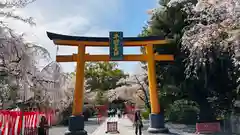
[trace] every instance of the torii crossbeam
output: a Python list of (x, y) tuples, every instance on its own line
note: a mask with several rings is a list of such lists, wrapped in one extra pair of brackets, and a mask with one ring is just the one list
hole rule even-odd
[[(166, 131), (164, 124), (164, 117), (162, 113), (160, 113), (160, 103), (159, 105), (157, 86), (156, 80), (155, 61), (173, 61), (175, 57), (171, 54), (155, 54), (153, 49), (153, 45), (161, 45), (166, 44), (169, 42), (161, 37), (156, 36), (150, 37), (123, 37), (123, 32), (110, 32), (110, 37), (83, 37), (64, 35), (47, 32), (48, 37), (53, 41), (55, 45), (74, 46), (78, 47), (78, 53), (70, 55), (62, 55), (56, 56), (56, 62), (77, 62), (76, 76), (76, 80), (74, 96), (72, 117), (70, 117), (69, 122), (69, 131), (65, 133), (68, 135), (85, 135), (87, 134), (84, 128), (84, 120), (82, 116), (83, 107), (84, 81), (84, 66), (86, 61), (146, 61), (148, 66), (149, 93), (150, 97), (151, 108), (150, 121), (150, 126), (148, 130), (150, 132), (161, 132)], [(98, 47), (110, 47), (110, 55), (94, 55), (86, 54), (85, 50), (87, 46)], [(123, 47), (136, 47), (138, 46), (144, 46), (146, 50), (146, 54), (132, 55), (123, 55)]]

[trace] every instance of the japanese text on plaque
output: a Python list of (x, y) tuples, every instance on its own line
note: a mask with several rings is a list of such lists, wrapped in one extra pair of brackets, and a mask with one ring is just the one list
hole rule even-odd
[(120, 42), (119, 38), (119, 34), (118, 33), (114, 33), (113, 39), (114, 49), (113, 56), (118, 56), (119, 54), (119, 42)]

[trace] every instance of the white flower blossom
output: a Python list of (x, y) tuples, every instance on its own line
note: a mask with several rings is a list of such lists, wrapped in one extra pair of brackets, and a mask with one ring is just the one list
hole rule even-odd
[[(189, 20), (193, 20), (193, 24), (190, 27), (186, 29), (182, 38), (182, 50), (189, 50), (190, 54), (189, 56), (190, 60), (190, 63), (204, 64), (206, 55), (206, 51), (212, 47), (217, 47), (227, 52), (230, 48), (236, 52), (240, 50), (240, 43), (239, 45), (240, 38), (239, 34), (240, 28), (240, 0), (210, 0), (212, 1), (206, 0), (199, 0), (195, 7), (192, 8), (193, 15), (189, 16)], [(199, 66), (195, 64), (195, 67)]]

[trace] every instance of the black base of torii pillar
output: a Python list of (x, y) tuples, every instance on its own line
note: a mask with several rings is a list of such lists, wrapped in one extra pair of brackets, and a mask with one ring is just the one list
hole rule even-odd
[(84, 116), (82, 115), (78, 115), (80, 116), (70, 116), (69, 118), (69, 122), (68, 131), (65, 132), (65, 135), (87, 135), (87, 131), (84, 130)]
[(162, 113), (158, 114), (153, 114), (153, 113), (149, 115), (150, 124), (148, 130), (149, 133), (169, 133), (169, 132), (168, 128), (165, 127), (164, 120), (164, 115)]

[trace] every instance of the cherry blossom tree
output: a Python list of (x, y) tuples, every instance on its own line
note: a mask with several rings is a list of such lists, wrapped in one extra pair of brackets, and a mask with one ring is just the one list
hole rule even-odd
[[(147, 81), (147, 73), (143, 73), (145, 74), (139, 74), (133, 75), (125, 79), (122, 79), (118, 82), (124, 84), (127, 86), (131, 87), (135, 86), (135, 87), (137, 91), (136, 92), (137, 99), (138, 98), (143, 102), (144, 102), (146, 107), (149, 108), (150, 108), (149, 98), (149, 94)], [(137, 89), (136, 87), (137, 85), (138, 87)]]
[[(184, 33), (182, 37), (182, 49), (188, 56), (186, 60), (186, 67), (185, 71), (186, 77), (189, 83), (194, 81), (194, 84), (190, 93), (194, 93), (195, 97), (194, 99), (200, 104), (200, 118), (203, 120), (212, 120), (215, 112), (220, 113), (227, 113), (223, 111), (230, 111), (236, 98), (236, 89), (239, 84), (238, 79), (240, 75), (239, 68), (239, 60), (237, 54), (239, 53), (240, 41), (239, 31), (240, 25), (240, 0), (199, 0), (196, 5), (191, 4), (187, 4), (183, 10), (189, 15), (187, 20), (190, 25), (184, 29)], [(172, 6), (174, 2), (170, 2), (169, 6)], [(203, 110), (209, 110), (207, 112)]]
[[(24, 99), (22, 100), (27, 100), (25, 96), (26, 91), (30, 91), (31, 90), (34, 94), (41, 95), (40, 97), (44, 97), (43, 99), (39, 99), (39, 102), (50, 100), (49, 103), (58, 98), (53, 98), (54, 94), (57, 95), (56, 93), (61, 92), (62, 85), (65, 85), (66, 75), (62, 71), (60, 65), (55, 62), (51, 62), (47, 65), (42, 70), (37, 66), (42, 58), (48, 62), (51, 61), (49, 52), (44, 48), (39, 45), (27, 42), (24, 38), (24, 34), (20, 35), (16, 34), (7, 24), (4, 20), (10, 18), (28, 23), (31, 25), (35, 24), (32, 18), (26, 18), (19, 16), (14, 13), (15, 9), (24, 8), (28, 4), (35, 1), (33, 0), (9, 0), (7, 1), (1, 1), (0, 4), (1, 9), (0, 14), (3, 19), (3, 21), (0, 21), (0, 61), (1, 81), (2, 87), (0, 88), (1, 94), (0, 102), (11, 100), (13, 93), (12, 92), (18, 93), (22, 91), (24, 94)], [(44, 90), (46, 96), (43, 96), (41, 92), (40, 91)], [(62, 94), (57, 94), (61, 97)], [(14, 97), (18, 97), (19, 95)], [(55, 103), (58, 101), (54, 101)]]
[[(240, 44), (240, 13), (239, 8), (240, 10), (240, 1), (236, 0), (227, 0), (229, 1), (221, 0), (200, 0), (196, 6), (188, 7), (188, 11), (190, 9), (191, 15), (190, 13), (189, 20), (193, 23), (188, 27), (187, 27), (184, 34), (182, 38), (183, 50), (189, 50), (189, 57), (188, 72), (192, 67), (196, 70), (202, 65), (206, 65), (206, 62), (211, 62), (211, 57), (208, 52), (209, 52), (214, 48), (218, 48), (222, 52), (219, 54), (226, 52), (232, 52), (232, 59), (237, 63), (236, 54), (239, 50)], [(194, 72), (188, 73), (190, 74)]]
[[(0, 10), (0, 15), (3, 19), (10, 18), (17, 20), (19, 20), (30, 24), (33, 25), (35, 24), (32, 17), (27, 18), (17, 15), (14, 11), (17, 9), (26, 7), (27, 5), (35, 1), (36, 0), (4, 0), (0, 1), (0, 6), (1, 12)], [(1, 21), (0, 24), (3, 25), (3, 24), (6, 25), (4, 21)]]
[[(176, 91), (180, 90), (178, 97), (193, 100), (199, 104), (200, 110), (200, 119), (211, 120), (213, 119), (208, 116), (212, 117), (216, 111), (223, 112), (232, 108), (232, 103), (236, 97), (236, 90), (239, 83), (238, 79), (239, 75), (238, 61), (239, 57), (238, 53), (239, 49), (239, 0), (161, 0), (159, 7), (148, 12), (152, 15), (148, 28), (144, 28), (143, 35), (152, 35), (163, 36), (166, 38), (170, 38), (175, 40), (176, 55), (174, 64), (163, 64), (159, 63), (158, 70), (164, 72), (157, 72), (161, 86), (166, 86), (171, 84)], [(159, 49), (155, 48), (157, 52), (161, 52), (165, 48), (163, 47)], [(163, 87), (160, 91), (164, 91)], [(173, 98), (174, 99), (178, 100), (178, 98)]]
[[(66, 100), (65, 90), (66, 92), (68, 89), (69, 88), (65, 86), (72, 82), (69, 81), (72, 81), (69, 75), (64, 73), (63, 74), (61, 66), (57, 63), (56, 62), (52, 62), (50, 63), (42, 69), (39, 75), (38, 80), (36, 80), (38, 83), (42, 93), (40, 94), (45, 95), (44, 98), (41, 99), (46, 102), (47, 101), (50, 103), (51, 107), (55, 107), (59, 109), (63, 109), (65, 107), (61, 105), (68, 104), (72, 101)], [(39, 81), (39, 78), (43, 78), (41, 79)], [(67, 102), (63, 104), (64, 101)], [(66, 105), (65, 106), (66, 108)]]

